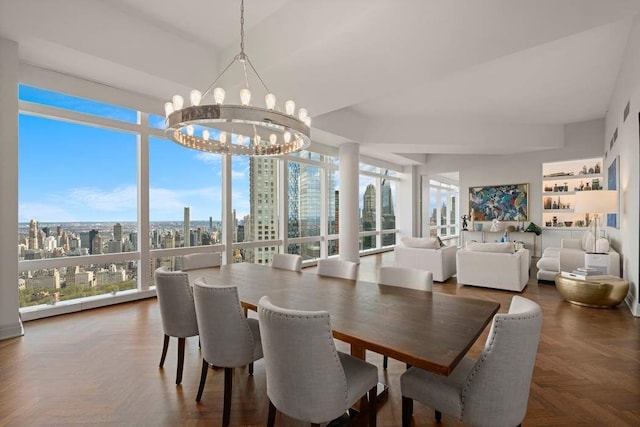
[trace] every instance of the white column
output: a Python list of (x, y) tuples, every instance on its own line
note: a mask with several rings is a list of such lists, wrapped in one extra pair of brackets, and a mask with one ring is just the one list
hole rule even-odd
[(222, 155), (222, 233), (221, 240), (225, 247), (222, 259), (222, 264), (233, 264), (233, 250), (232, 250), (234, 230), (232, 207), (232, 168), (231, 155)]
[(359, 145), (356, 143), (345, 143), (339, 146), (339, 205), (339, 259), (359, 263), (359, 202), (358, 198), (359, 180)]
[(2, 208), (0, 215), (0, 233), (3, 237), (0, 241), (0, 339), (5, 339), (23, 335), (24, 331), (19, 317), (18, 278), (18, 255), (17, 251), (18, 215), (18, 95), (17, 87), (19, 82), (19, 51), (17, 42), (0, 38), (0, 96), (0, 201)]

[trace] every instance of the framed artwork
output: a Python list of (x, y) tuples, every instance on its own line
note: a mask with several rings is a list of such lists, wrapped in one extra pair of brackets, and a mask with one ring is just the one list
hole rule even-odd
[(473, 213), (473, 220), (486, 221), (495, 219), (507, 221), (528, 220), (528, 184), (510, 184), (506, 185), (502, 185), (478, 187), (469, 187), (469, 208)]
[[(619, 190), (619, 165), (620, 161), (619, 156), (615, 156), (608, 168), (607, 181), (607, 190)], [(610, 227), (618, 228), (617, 213), (612, 214), (607, 214), (606, 224)], [(620, 192), (618, 192), (618, 208), (620, 204)]]

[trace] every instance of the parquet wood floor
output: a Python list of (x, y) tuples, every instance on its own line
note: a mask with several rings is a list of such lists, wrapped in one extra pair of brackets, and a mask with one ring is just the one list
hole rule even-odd
[[(221, 425), (223, 370), (210, 371), (201, 404), (195, 402), (201, 364), (197, 338), (187, 339), (184, 375), (182, 386), (174, 386), (177, 342), (172, 339), (164, 370), (158, 368), (163, 336), (157, 300), (151, 299), (137, 302), (25, 323), (25, 337), (0, 341), (0, 426), (79, 425), (128, 425), (173, 426)], [(625, 305), (609, 310), (578, 307), (564, 301), (552, 285), (536, 283), (533, 269), (532, 278), (522, 295), (536, 301), (542, 306), (545, 317), (532, 385), (525, 426), (640, 426), (640, 319), (632, 317)], [(265, 426), (267, 411), (264, 365), (260, 361), (255, 364), (255, 375), (249, 377), (245, 368), (235, 371), (230, 424), (240, 426)], [(390, 359), (388, 371), (382, 371), (382, 356), (368, 353), (366, 359), (379, 366), (380, 379), (390, 385), (389, 397), (378, 411), (378, 426), (399, 426), (401, 414), (399, 376), (405, 369), (403, 364)], [(435, 291), (501, 302), (501, 311), (507, 311), (512, 292), (457, 286), (453, 279), (444, 284), (434, 284)], [(363, 257), (359, 276), (364, 280), (375, 280), (377, 267), (393, 263), (393, 253)], [(416, 403), (414, 413), (414, 426), (435, 426), (432, 409)], [(279, 415), (275, 424), (282, 426), (298, 426), (303, 424)], [(487, 329), (471, 350), (470, 355), (475, 356), (482, 350)], [(442, 425), (459, 426), (459, 422), (444, 415)], [(338, 343), (339, 349), (348, 350), (342, 343)]]

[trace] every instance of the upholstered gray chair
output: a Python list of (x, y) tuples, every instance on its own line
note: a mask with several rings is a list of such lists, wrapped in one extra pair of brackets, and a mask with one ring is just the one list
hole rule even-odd
[(176, 380), (177, 385), (181, 384), (183, 369), (186, 337), (198, 336), (198, 328), (192, 291), (187, 274), (180, 271), (173, 272), (168, 270), (164, 267), (160, 267), (154, 272), (157, 297), (159, 304), (164, 334), (163, 348), (159, 367), (163, 368), (169, 344), (169, 337), (178, 337), (178, 354)]
[(317, 268), (317, 274), (320, 275), (352, 280), (356, 280), (357, 276), (357, 264), (353, 262), (335, 259), (322, 259), (318, 261)]
[(221, 253), (196, 253), (182, 256), (182, 271), (187, 271), (197, 269), (217, 267), (221, 265)]
[(266, 296), (259, 299), (258, 314), (263, 342), (269, 404), (268, 426), (274, 426), (276, 410), (296, 419), (317, 425), (337, 418), (342, 415), (356, 402), (362, 398), (363, 405), (362, 416), (367, 416), (371, 427), (376, 425), (375, 399), (378, 379), (377, 368), (373, 365), (336, 350), (332, 335), (329, 312), (323, 311), (301, 311), (281, 308), (273, 305)]
[[(431, 292), (433, 285), (433, 276), (430, 271), (404, 267), (386, 266), (379, 268), (378, 283), (384, 285), (395, 286), (414, 289), (427, 291)], [(383, 356), (383, 369), (387, 369), (388, 363), (388, 356)]]
[(231, 396), (232, 388), (233, 368), (249, 364), (249, 374), (253, 374), (253, 362), (262, 358), (262, 347), (258, 319), (247, 319), (243, 313), (238, 296), (237, 287), (233, 286), (219, 286), (207, 285), (202, 278), (195, 280), (193, 288), (197, 320), (200, 332), (201, 348), (203, 359), (200, 383), (196, 399), (198, 403), (201, 399), (209, 366), (224, 367), (225, 377), (222, 426), (229, 426)]
[(274, 268), (284, 269), (293, 271), (300, 272), (302, 268), (302, 258), (300, 255), (290, 254), (273, 254), (271, 266)]
[(515, 295), (511, 302), (509, 313), (495, 315), (484, 349), (478, 360), (465, 357), (449, 376), (445, 377), (412, 367), (401, 376), (402, 406), (403, 427), (410, 426), (414, 399), (435, 409), (436, 420), (440, 421), (442, 412), (455, 417), (468, 425), (477, 426), (516, 426), (521, 424), (526, 414), (530, 386), (542, 324), (542, 311), (538, 304), (532, 301)]

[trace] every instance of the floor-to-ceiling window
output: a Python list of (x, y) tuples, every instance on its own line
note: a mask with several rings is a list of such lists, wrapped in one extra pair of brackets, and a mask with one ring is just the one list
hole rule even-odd
[(426, 225), (423, 234), (433, 237), (449, 238), (454, 237), (459, 235), (459, 205), (458, 201), (459, 193), (459, 189), (457, 185), (440, 181), (430, 178), (428, 188), (428, 212), (423, 211), (423, 226)]
[[(153, 283), (153, 271), (160, 266), (181, 269), (181, 256), (187, 253), (228, 251), (232, 261), (269, 264), (273, 254), (280, 251), (301, 254), (306, 263), (339, 253), (339, 182), (337, 150), (325, 146), (321, 152), (304, 151), (279, 158), (253, 157), (227, 157), (188, 149), (171, 142), (164, 136), (164, 117), (112, 103), (105, 103), (22, 84), (20, 92), (19, 163), (19, 285), (21, 306), (47, 307), (69, 300), (102, 295), (106, 298), (147, 290)], [(361, 174), (361, 242), (363, 250), (379, 249), (395, 243), (395, 200), (397, 173), (363, 163)], [(225, 205), (223, 196), (225, 184), (231, 191), (231, 204)], [(231, 230), (223, 230), (225, 214), (230, 219)], [(102, 94), (111, 89), (102, 87), (97, 91)]]

